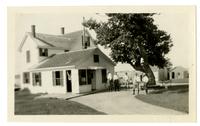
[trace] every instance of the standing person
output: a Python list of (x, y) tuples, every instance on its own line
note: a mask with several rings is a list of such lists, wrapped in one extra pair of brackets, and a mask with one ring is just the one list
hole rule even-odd
[(145, 74), (142, 79), (142, 81), (143, 81), (146, 94), (148, 93), (148, 87), (147, 86), (148, 78)]
[(139, 95), (140, 88), (141, 76), (136, 73), (136, 77), (135, 80), (136, 78), (135, 82), (136, 80), (136, 85), (138, 93)]
[(118, 90), (119, 92), (118, 83), (118, 76), (116, 72), (115, 73), (113, 78), (114, 82), (114, 87), (116, 92)]
[[(139, 84), (140, 78), (136, 72), (134, 79), (133, 80), (133, 95), (135, 95), (136, 88), (138, 91), (139, 92)], [(138, 94), (139, 94), (139, 93), (138, 93)]]
[(127, 73), (125, 73), (124, 79), (125, 81), (126, 89), (130, 88), (129, 87), (129, 78)]
[(109, 91), (112, 91), (112, 86), (113, 88), (112, 81), (112, 74), (109, 72), (108, 71), (107, 78), (109, 89)]

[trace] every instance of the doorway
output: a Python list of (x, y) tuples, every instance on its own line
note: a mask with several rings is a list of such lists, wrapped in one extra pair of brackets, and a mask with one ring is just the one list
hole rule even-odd
[(66, 73), (66, 84), (67, 92), (72, 92), (72, 82), (71, 79), (72, 81), (71, 74), (71, 70), (67, 70)]

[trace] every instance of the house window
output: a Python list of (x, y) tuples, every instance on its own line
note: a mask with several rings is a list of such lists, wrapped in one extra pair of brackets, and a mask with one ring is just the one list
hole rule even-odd
[(107, 77), (106, 73), (107, 75), (106, 69), (102, 69), (101, 71), (102, 75), (102, 83), (106, 83), (107, 81)]
[(26, 62), (29, 63), (30, 61), (30, 51), (28, 51), (30, 50), (26, 51)]
[(90, 70), (82, 69), (83, 70), (79, 70), (79, 85), (83, 85), (92, 84), (93, 74), (94, 74), (94, 70)]
[(170, 80), (170, 75), (168, 71), (167, 76), (167, 80)]
[(83, 48), (87, 49), (85, 48), (90, 47), (90, 36), (83, 36), (82, 34), (82, 44)]
[(94, 55), (94, 63), (99, 63), (99, 55)]
[(63, 86), (63, 71), (54, 71), (52, 72), (53, 78), (53, 86)]
[(33, 80), (33, 86), (41, 86), (42, 85), (41, 82), (41, 72), (37, 72), (39, 73), (34, 73), (32, 74)]
[(179, 77), (180, 75), (179, 71), (178, 73), (177, 73)]
[(189, 78), (189, 73), (186, 71), (183, 72), (184, 78)]
[(23, 83), (27, 84), (30, 83), (30, 73), (28, 72), (24, 72), (23, 75)]
[(175, 77), (175, 73), (173, 71), (172, 73), (172, 79), (176, 78)]
[(86, 79), (86, 70), (79, 70), (79, 85), (86, 85), (87, 84)]
[(48, 56), (48, 49), (43, 48), (39, 48), (39, 55), (42, 56), (46, 56), (44, 57)]
[(85, 40), (86, 38), (85, 43), (87, 43), (87, 47), (91, 46), (90, 45), (90, 38), (91, 37), (87, 36), (86, 35)]
[(93, 74), (94, 71), (92, 70), (87, 70), (87, 84), (92, 84)]

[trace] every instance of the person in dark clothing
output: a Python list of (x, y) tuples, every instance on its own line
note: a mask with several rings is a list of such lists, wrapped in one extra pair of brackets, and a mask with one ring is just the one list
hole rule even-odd
[(118, 85), (119, 81), (118, 83), (118, 76), (116, 72), (113, 77), (114, 83), (114, 88), (116, 92), (118, 90), (119, 91)]

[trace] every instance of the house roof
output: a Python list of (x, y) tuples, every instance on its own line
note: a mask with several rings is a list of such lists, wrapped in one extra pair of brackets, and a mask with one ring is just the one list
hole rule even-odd
[[(63, 49), (70, 50), (73, 45), (79, 43), (83, 42), (82, 41), (82, 36), (83, 30), (78, 30), (80, 31), (77, 31), (69, 33), (62, 35), (52, 35), (40, 33), (36, 33), (36, 37), (33, 37), (31, 33), (32, 32), (27, 32), (19, 48), (20, 51), (23, 46), (26, 40), (27, 36), (29, 36), (36, 42), (39, 47), (48, 48)], [(85, 31), (91, 36), (87, 30)]]
[(57, 54), (36, 66), (34, 69), (47, 68), (57, 67), (70, 66), (76, 66), (81, 64), (90, 57), (95, 53), (93, 52), (99, 51), (103, 54), (102, 56), (108, 60), (109, 60), (109, 62), (113, 64), (114, 65), (115, 65), (113, 61), (106, 56), (106, 55), (102, 53), (104, 52), (101, 52), (99, 48), (89, 48), (91, 49), (86, 49), (77, 51), (73, 51), (62, 53)]
[(175, 71), (173, 70), (179, 69), (184, 70), (182, 71), (187, 70), (188, 72), (188, 69), (181, 66), (177, 66), (173, 68), (169, 71)]

